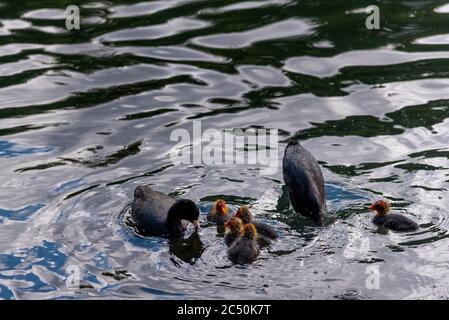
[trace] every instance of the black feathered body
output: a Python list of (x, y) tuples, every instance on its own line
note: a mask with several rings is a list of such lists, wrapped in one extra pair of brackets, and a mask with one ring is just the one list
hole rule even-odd
[(325, 202), (326, 194), (325, 196), (324, 179), (320, 167), (314, 156), (297, 142), (290, 142), (286, 148), (283, 160), (283, 178), (288, 190), (290, 201), (295, 211), (305, 216), (311, 217), (314, 221), (320, 221), (324, 215), (326, 206)]
[(417, 223), (406, 217), (402, 215), (398, 214), (389, 214), (381, 215), (377, 214), (372, 220), (374, 224), (380, 227), (384, 227), (391, 230), (395, 231), (404, 232), (416, 231), (419, 227)]
[[(256, 238), (256, 242), (258, 247), (266, 247), (270, 245), (272, 243), (271, 242), (270, 238), (267, 237), (260, 234), (257, 234)], [(239, 235), (236, 234), (231, 232), (227, 232), (224, 237), (225, 244), (228, 246), (231, 246), (234, 242), (240, 238)]]
[(268, 240), (274, 240), (278, 238), (278, 235), (275, 229), (269, 225), (261, 222), (253, 220), (249, 222), (255, 225), (256, 229), (259, 237), (264, 238), (265, 238), (265, 242), (267, 239), (269, 243), (270, 241)]
[(132, 215), (135, 223), (141, 233), (155, 235), (176, 234), (181, 233), (185, 230), (186, 226), (182, 221), (176, 221), (169, 229), (167, 225), (168, 213), (171, 207), (175, 204), (176, 200), (163, 193), (154, 190), (146, 186), (138, 186), (135, 191), (132, 206)]
[(228, 251), (228, 256), (229, 260), (235, 264), (246, 264), (251, 263), (255, 261), (259, 254), (259, 249), (255, 240), (253, 239), (248, 239), (240, 237), (231, 245)]
[(267, 237), (260, 234), (257, 234), (256, 238), (256, 242), (259, 248), (264, 247), (266, 247), (271, 245), (271, 239)]

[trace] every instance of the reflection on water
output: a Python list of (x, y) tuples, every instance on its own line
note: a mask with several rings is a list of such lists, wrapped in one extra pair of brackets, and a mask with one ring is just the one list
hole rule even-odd
[[(148, 298), (326, 298), (349, 299), (392, 298), (448, 298), (449, 279), (447, 191), (449, 187), (449, 86), (448, 19), (449, 5), (446, 1), (400, 1), (380, 3), (381, 30), (365, 29), (364, 1), (233, 0), (113, 1), (82, 2), (81, 30), (66, 31), (64, 13), (67, 1), (0, 1), (0, 161), (2, 177), (0, 204), (0, 297), (6, 299), (86, 298), (95, 297)], [(277, 128), (281, 135), (279, 164), (287, 138), (296, 137), (318, 158), (325, 175), (329, 215), (323, 228), (292, 212), (282, 182), (281, 170), (266, 178), (251, 166), (175, 165), (169, 161), (171, 132), (176, 129), (191, 129), (193, 119), (201, 120), (204, 129)], [(198, 201), (202, 214), (202, 230), (197, 234), (190, 228), (183, 239), (143, 238), (125, 223), (135, 186), (145, 183), (165, 193)], [(205, 216), (217, 196), (225, 199), (233, 211), (243, 204), (252, 206), (258, 218), (273, 226), (281, 236), (271, 247), (263, 249), (258, 260), (249, 267), (232, 266), (226, 256), (222, 230), (206, 222)], [(367, 205), (381, 196), (391, 199), (393, 210), (411, 217), (422, 226), (418, 232), (407, 234), (381, 231), (371, 223), (372, 213), (366, 210)], [(366, 284), (368, 265), (380, 271), (380, 288), (369, 288)], [(75, 290), (66, 285), (69, 268), (76, 267), (80, 270), (80, 288)]]
[(185, 239), (172, 239), (169, 244), (170, 248), (169, 252), (178, 258), (187, 263), (194, 264), (201, 256), (205, 249), (203, 243), (200, 238), (199, 233), (195, 232)]

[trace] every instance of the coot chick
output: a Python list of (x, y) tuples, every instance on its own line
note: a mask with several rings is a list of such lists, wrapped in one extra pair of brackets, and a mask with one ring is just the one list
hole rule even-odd
[[(237, 217), (233, 217), (226, 223), (225, 224), (225, 237), (224, 237), (226, 245), (231, 246), (234, 242), (234, 241), (238, 239), (242, 232), (244, 224), (243, 223), (241, 219)], [(258, 246), (261, 247), (265, 247), (270, 245), (271, 244), (271, 240), (269, 238), (262, 236), (258, 233), (257, 232), (256, 241)]]
[(289, 143), (286, 148), (283, 159), (283, 178), (288, 191), (290, 201), (295, 211), (305, 216), (310, 217), (315, 221), (320, 222), (324, 216), (326, 207), (325, 193), (323, 176), (319, 165), (313, 155), (296, 141)]
[(241, 236), (243, 228), (243, 224), (242, 220), (236, 217), (234, 217), (224, 224), (225, 230), (225, 234), (224, 239), (227, 246), (231, 245)]
[(139, 186), (135, 188), (134, 199), (132, 205), (132, 216), (138, 229), (141, 234), (158, 236), (165, 235), (176, 236), (180, 235), (185, 231), (187, 224), (184, 220), (188, 221), (194, 224), (196, 230), (199, 230), (199, 209), (193, 201), (186, 199), (176, 200), (163, 193), (156, 191), (149, 187), (145, 186)]
[(217, 224), (218, 225), (224, 225), (229, 219), (230, 218), (228, 214), (229, 210), (226, 203), (224, 199), (219, 199), (217, 200), (216, 200), (212, 208), (208, 214), (207, 217), (208, 220)]
[(406, 217), (402, 215), (398, 214), (389, 214), (390, 207), (388, 202), (384, 200), (379, 200), (370, 206), (369, 209), (374, 211), (377, 213), (372, 220), (374, 224), (380, 227), (384, 227), (393, 231), (406, 232), (416, 231), (419, 227), (417, 223)]
[(251, 212), (247, 206), (241, 206), (238, 210), (234, 216), (241, 219), (244, 225), (249, 223), (253, 224), (256, 228), (259, 238), (266, 238), (258, 241), (265, 240), (265, 245), (270, 244), (270, 239), (274, 240), (278, 238), (278, 234), (274, 228), (264, 223), (257, 221), (253, 221), (253, 217)]
[(244, 264), (251, 263), (256, 260), (256, 259), (259, 254), (259, 250), (258, 246), (256, 242), (257, 232), (255, 226), (252, 224), (246, 224), (243, 228), (241, 236), (234, 242), (228, 251), (228, 256), (229, 260), (235, 264)]

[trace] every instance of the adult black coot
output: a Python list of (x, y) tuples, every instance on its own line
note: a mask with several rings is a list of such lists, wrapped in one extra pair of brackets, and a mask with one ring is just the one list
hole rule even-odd
[(145, 186), (139, 186), (135, 188), (134, 199), (132, 205), (132, 215), (137, 228), (142, 233), (146, 235), (153, 235), (157, 236), (164, 235), (168, 235), (173, 236), (180, 235), (185, 231), (187, 224), (184, 220), (188, 221), (194, 224), (196, 230), (199, 230), (199, 209), (193, 201), (186, 199), (176, 200), (163, 193), (156, 191), (149, 187)]
[(372, 220), (374, 224), (380, 227), (384, 227), (393, 231), (406, 232), (416, 231), (419, 227), (417, 223), (406, 217), (402, 215), (398, 214), (389, 214), (390, 207), (387, 201), (383, 200), (379, 200), (370, 206), (369, 209), (376, 212), (376, 214)]
[(259, 254), (259, 250), (258, 246), (256, 242), (257, 232), (255, 226), (252, 224), (244, 225), (241, 236), (232, 244), (228, 251), (228, 256), (229, 260), (235, 264), (246, 264), (251, 263), (256, 260)]
[(283, 161), (283, 176), (288, 192), (290, 201), (295, 211), (305, 216), (311, 217), (315, 221), (321, 221), (324, 216), (326, 207), (326, 199), (323, 176), (319, 165), (313, 155), (296, 141), (289, 143), (285, 150)]

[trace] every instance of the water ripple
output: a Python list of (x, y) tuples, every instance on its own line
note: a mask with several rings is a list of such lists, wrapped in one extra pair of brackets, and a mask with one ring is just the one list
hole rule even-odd
[[(381, 30), (365, 30), (365, 3), (275, 0), (251, 1), (133, 1), (88, 1), (81, 6), (81, 30), (65, 30), (65, 8), (61, 5), (1, 3), (0, 30), (0, 162), (3, 182), (0, 188), (0, 294), (1, 299), (179, 298), (314, 299), (325, 298), (390, 299), (448, 299), (449, 275), (447, 266), (449, 166), (447, 140), (449, 136), (449, 84), (447, 20), (448, 5), (443, 3), (399, 1), (382, 4)], [(203, 129), (279, 128), (278, 170), (271, 176), (260, 176), (260, 167), (244, 165), (176, 165), (168, 159), (174, 143), (169, 139), (174, 129), (192, 130), (192, 120), (200, 120)], [(129, 223), (131, 199), (136, 186), (144, 184), (177, 197), (187, 197), (200, 204), (202, 228), (198, 235), (190, 228), (183, 239), (148, 238), (138, 235)], [(286, 138), (298, 137), (321, 164), (326, 182), (328, 216), (322, 228), (293, 212), (282, 179), (281, 163)], [(257, 218), (274, 227), (281, 236), (270, 248), (263, 248), (257, 261), (251, 266), (233, 266), (227, 259), (222, 230), (205, 221), (215, 198), (225, 198), (233, 212), (241, 205), (250, 205)], [(368, 204), (381, 197), (389, 198), (394, 212), (407, 215), (420, 224), (420, 231), (404, 234), (386, 232), (373, 226)], [(66, 281), (72, 268), (80, 271), (80, 286), (72, 289)], [(380, 287), (372, 290), (365, 281), (372, 270), (380, 273)]]

